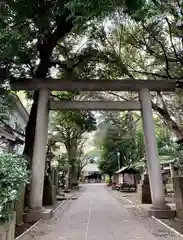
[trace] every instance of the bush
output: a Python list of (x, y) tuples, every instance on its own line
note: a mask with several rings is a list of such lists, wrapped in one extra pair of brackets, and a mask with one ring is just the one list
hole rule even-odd
[(13, 210), (13, 201), (14, 203), (16, 199), (17, 201), (19, 197), (20, 185), (25, 184), (28, 182), (28, 178), (27, 163), (23, 156), (15, 154), (7, 153), (0, 153), (0, 215), (1, 219), (5, 215), (11, 213)]
[(106, 185), (107, 184), (111, 183), (110, 182), (110, 177), (107, 175), (105, 178)]

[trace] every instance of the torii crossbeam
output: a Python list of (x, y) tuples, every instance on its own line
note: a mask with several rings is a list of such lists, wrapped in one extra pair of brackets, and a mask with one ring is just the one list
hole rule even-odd
[(49, 109), (52, 110), (79, 110), (90, 110), (95, 111), (99, 110), (108, 111), (120, 111), (131, 110), (129, 111), (137, 110), (141, 110), (141, 103), (137, 101), (68, 101), (62, 100), (64, 101), (50, 101), (49, 105)]
[(172, 81), (168, 80), (146, 80), (140, 79), (132, 80), (128, 79), (114, 80), (91, 79), (81, 80), (69, 80), (53, 79), (50, 78), (46, 79), (20, 79), (17, 81), (10, 84), (11, 91), (12, 90), (35, 90), (42, 89), (44, 88), (49, 90), (66, 91), (138, 91), (142, 89), (147, 88), (151, 91), (175, 91), (177, 84), (177, 82), (173, 80)]

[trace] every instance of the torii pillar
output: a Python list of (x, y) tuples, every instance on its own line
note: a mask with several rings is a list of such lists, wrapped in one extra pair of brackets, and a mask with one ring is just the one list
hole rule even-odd
[(47, 138), (48, 130), (48, 119), (49, 115), (48, 112), (49, 93), (48, 89), (40, 89), (39, 91), (39, 95), (37, 113), (35, 136), (33, 154), (32, 164), (31, 181), (30, 187), (29, 204), (29, 209), (26, 215), (25, 216), (25, 222), (34, 222), (40, 219), (41, 218), (49, 218), (49, 214), (51, 217), (51, 211), (45, 210), (42, 206), (43, 193), (45, 169), (46, 153)]
[(149, 89), (146, 88), (139, 91), (140, 98), (142, 110), (142, 119), (144, 132), (145, 146), (147, 161), (149, 178), (151, 191), (152, 205), (149, 211), (149, 214), (155, 216), (159, 218), (167, 218), (174, 217), (175, 213), (175, 212), (171, 211), (170, 207), (166, 205), (165, 201), (165, 197), (162, 178), (158, 151), (155, 133), (155, 129), (152, 110), (151, 97), (149, 90)]

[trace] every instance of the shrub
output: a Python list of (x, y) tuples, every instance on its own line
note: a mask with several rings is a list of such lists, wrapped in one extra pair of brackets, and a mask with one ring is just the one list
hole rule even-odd
[(15, 154), (7, 153), (0, 153), (0, 216), (1, 218), (10, 213), (13, 211), (13, 202), (19, 198), (20, 187), (22, 184), (26, 184), (28, 182), (28, 178), (27, 163), (23, 156)]
[(107, 184), (111, 183), (110, 182), (110, 177), (107, 175), (105, 178), (106, 185)]

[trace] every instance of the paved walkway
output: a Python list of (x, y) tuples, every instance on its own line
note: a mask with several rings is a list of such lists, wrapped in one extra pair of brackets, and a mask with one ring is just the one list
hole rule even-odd
[(78, 199), (66, 204), (64, 208), (56, 212), (55, 216), (52, 220), (41, 222), (28, 234), (23, 237), (22, 240), (29, 240), (34, 239), (43, 240), (122, 240), (120, 239), (129, 240), (155, 240), (159, 239), (174, 240), (183, 239), (176, 236), (163, 226), (150, 218), (143, 218), (134, 215), (130, 212), (122, 205), (100, 184), (88, 184), (83, 187)]

